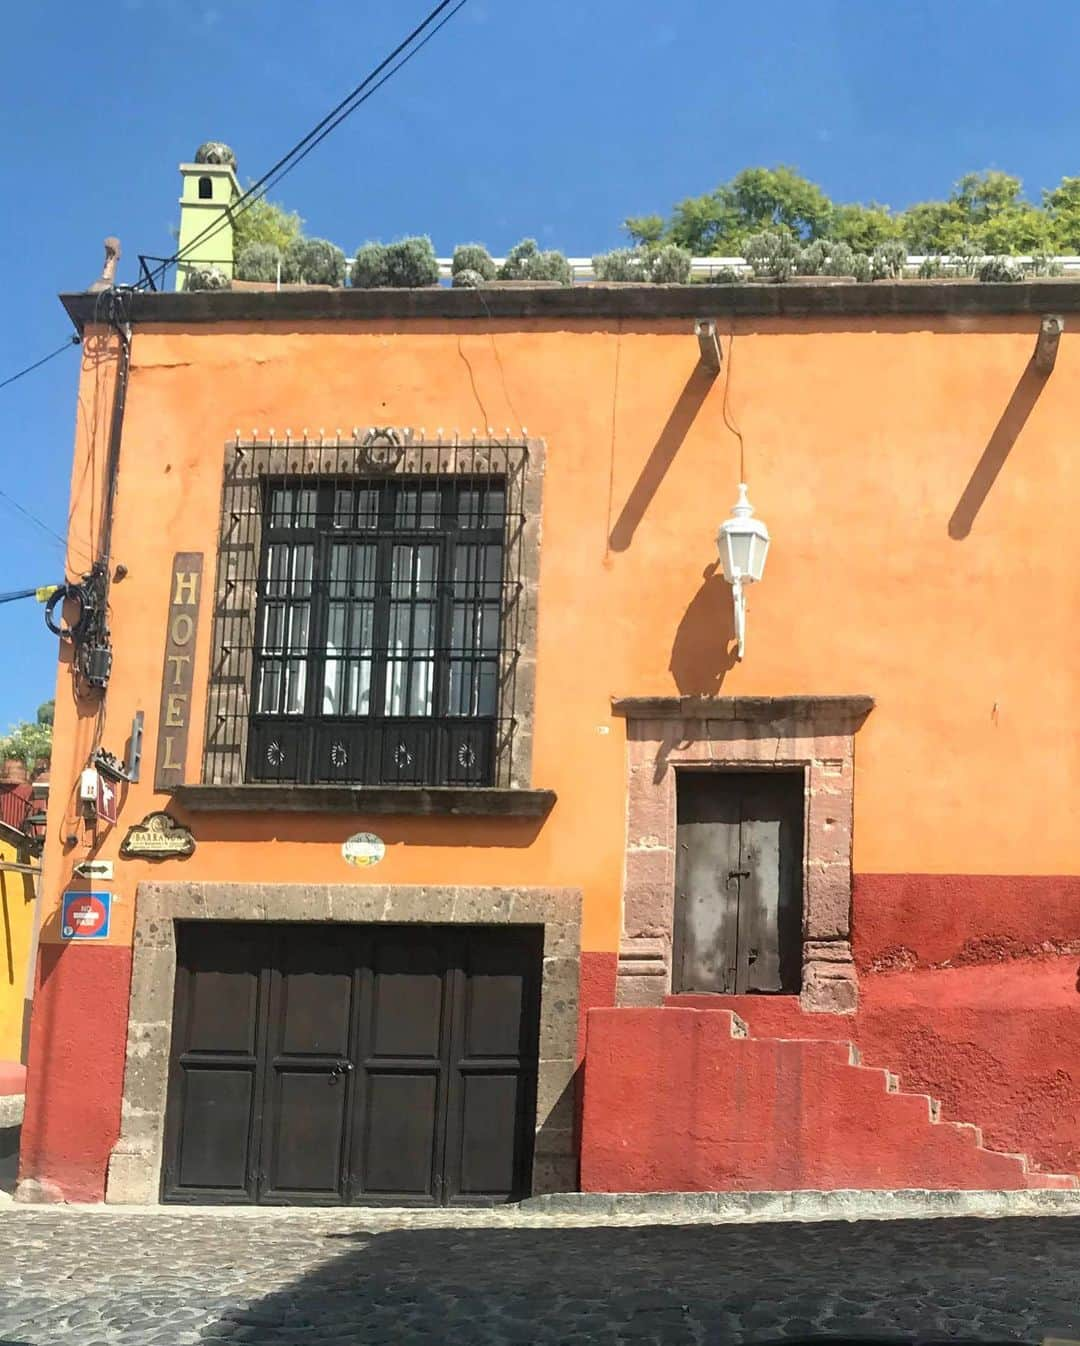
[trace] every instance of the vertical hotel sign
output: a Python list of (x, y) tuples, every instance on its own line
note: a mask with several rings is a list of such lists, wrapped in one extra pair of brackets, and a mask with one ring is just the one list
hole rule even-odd
[(158, 792), (168, 792), (183, 783), (190, 724), (196, 638), (201, 593), (203, 553), (176, 553), (173, 561), (159, 720), (154, 786)]

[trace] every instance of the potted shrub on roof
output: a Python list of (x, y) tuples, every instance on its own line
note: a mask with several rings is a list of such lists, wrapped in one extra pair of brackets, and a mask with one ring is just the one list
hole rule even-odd
[(426, 236), (415, 236), (389, 244), (367, 243), (358, 250), (352, 265), (350, 278), (353, 288), (420, 288), (435, 285), (439, 280), (438, 263), (431, 240)]
[(346, 268), (345, 256), (342, 250), (327, 240), (301, 237), (292, 241), (285, 250), (282, 262), (282, 282), (337, 288), (344, 284)]
[(674, 244), (617, 249), (609, 253), (592, 257), (595, 281), (611, 284), (627, 283), (686, 284), (690, 280), (692, 261), (690, 252)]
[(518, 284), (549, 284), (570, 285), (573, 281), (573, 274), (569, 263), (562, 253), (554, 250), (541, 252), (535, 239), (525, 239), (511, 249), (498, 273), (499, 282)]
[(496, 277), (496, 266), (488, 250), (480, 244), (465, 244), (455, 248), (451, 265), (452, 283), (453, 287), (473, 287), (492, 282)]

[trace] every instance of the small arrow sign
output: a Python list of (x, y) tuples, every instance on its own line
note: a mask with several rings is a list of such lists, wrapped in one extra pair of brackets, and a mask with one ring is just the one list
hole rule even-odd
[(114, 862), (110, 860), (86, 860), (75, 865), (74, 872), (79, 877), (112, 880), (114, 876)]

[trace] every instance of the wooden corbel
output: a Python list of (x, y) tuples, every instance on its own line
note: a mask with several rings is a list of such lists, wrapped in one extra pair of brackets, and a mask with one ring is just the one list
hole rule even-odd
[(1041, 320), (1033, 360), (1036, 370), (1045, 376), (1053, 370), (1056, 361), (1061, 335), (1064, 329), (1064, 318), (1056, 315), (1044, 315)]
[(716, 323), (714, 319), (696, 319), (695, 324), (695, 332), (699, 346), (699, 358), (701, 365), (714, 376), (720, 372), (722, 364), (722, 353), (717, 334)]

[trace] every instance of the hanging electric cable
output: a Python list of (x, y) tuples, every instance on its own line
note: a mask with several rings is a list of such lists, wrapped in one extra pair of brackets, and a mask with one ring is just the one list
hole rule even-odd
[(0, 382), (0, 389), (5, 388), (57, 357), (72, 346), (80, 343), (82, 338), (79, 334), (73, 334), (65, 343), (48, 354), (39, 359)]
[(47, 602), (60, 586), (56, 584), (0, 593), (0, 605), (25, 598), (35, 597), (39, 602)]
[[(463, 7), (467, 0), (441, 0), (419, 24), (344, 98), (313, 128), (241, 195), (223, 218), (208, 225), (181, 249), (146, 273), (136, 288), (155, 288), (171, 266), (188, 255), (194, 247), (208, 241), (260, 199), (319, 143), (404, 65)], [(450, 12), (432, 29), (433, 21), (452, 5)], [(420, 42), (415, 40), (430, 29)]]

